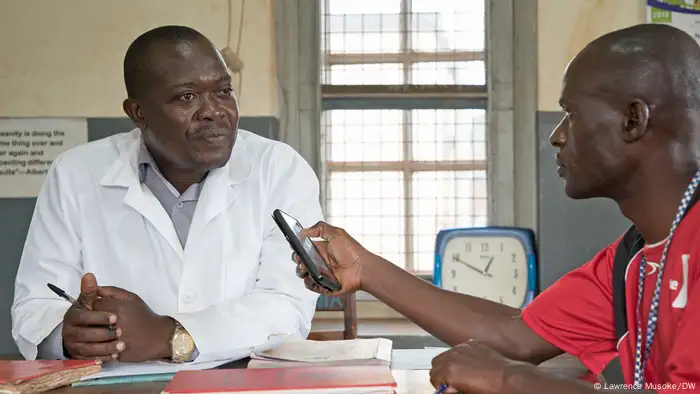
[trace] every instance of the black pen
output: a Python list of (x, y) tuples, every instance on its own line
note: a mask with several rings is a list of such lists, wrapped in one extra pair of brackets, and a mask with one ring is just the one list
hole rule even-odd
[[(47, 283), (47, 286), (55, 293), (62, 298), (66, 300), (76, 307), (85, 310), (92, 310), (86, 306), (81, 302), (75, 299), (68, 294), (64, 291), (51, 283)], [(107, 326), (112, 330), (116, 330), (117, 329), (111, 324)]]

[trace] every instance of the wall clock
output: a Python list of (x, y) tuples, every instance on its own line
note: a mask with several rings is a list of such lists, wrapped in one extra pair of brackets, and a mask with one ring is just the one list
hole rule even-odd
[(458, 228), (441, 230), (437, 235), (433, 278), (434, 285), (445, 289), (486, 299), (517, 308), (522, 308), (532, 301), (537, 291), (538, 266), (537, 268), (535, 239), (533, 230), (511, 227), (478, 227), (476, 228)]

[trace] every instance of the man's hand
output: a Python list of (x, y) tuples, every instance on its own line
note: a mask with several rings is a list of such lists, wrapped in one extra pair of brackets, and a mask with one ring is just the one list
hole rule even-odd
[(109, 312), (90, 310), (98, 297), (97, 293), (98, 287), (97, 282), (93, 274), (89, 273), (84, 275), (81, 281), (81, 293), (78, 299), (87, 309), (82, 309), (72, 305), (64, 316), (62, 332), (63, 346), (68, 357), (75, 359), (99, 359), (104, 361), (114, 359), (124, 348), (124, 343), (118, 339), (121, 333), (119, 329), (111, 330), (108, 326), (117, 322), (117, 316)]
[(448, 393), (462, 392), (469, 393), (501, 393), (507, 386), (507, 381), (513, 371), (518, 368), (536, 368), (532, 365), (510, 360), (494, 350), (476, 341), (470, 341), (453, 348), (435, 357), (432, 362), (432, 368), (430, 372), (430, 379), (434, 387), (439, 387), (442, 383), (448, 386)]
[[(338, 294), (352, 292), (358, 290), (362, 284), (362, 269), (364, 264), (371, 259), (372, 254), (348, 234), (344, 229), (332, 226), (324, 222), (320, 222), (300, 233), (300, 238), (320, 238), (324, 241), (314, 242), (321, 256), (331, 269), (334, 277), (340, 282), (342, 289)], [(299, 257), (294, 255), (297, 266), (297, 275), (304, 279), (306, 287), (315, 292), (324, 294), (330, 293), (315, 283), (308, 273)]]
[(141, 362), (172, 357), (170, 341), (176, 327), (175, 321), (171, 318), (166, 316), (161, 316), (153, 312), (139, 296), (121, 288), (102, 286), (97, 289), (97, 293), (100, 298), (94, 301), (94, 309), (117, 316), (116, 325), (121, 334), (120, 339), (125, 345), (124, 350), (119, 353), (118, 360), (126, 362)]

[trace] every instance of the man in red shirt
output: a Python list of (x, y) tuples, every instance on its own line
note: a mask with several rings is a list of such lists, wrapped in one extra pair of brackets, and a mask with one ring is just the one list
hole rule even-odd
[[(585, 382), (557, 377), (534, 366), (564, 352), (576, 356), (596, 375), (619, 354), (626, 387), (618, 387), (622, 393), (641, 381), (646, 392), (700, 392), (700, 313), (700, 203), (686, 211), (700, 176), (700, 48), (691, 36), (671, 26), (646, 24), (615, 31), (596, 39), (574, 58), (565, 72), (560, 103), (566, 114), (549, 139), (557, 151), (558, 172), (565, 181), (566, 194), (573, 199), (601, 197), (614, 199), (645, 240), (644, 248), (631, 258), (624, 281), (628, 333), (617, 344), (613, 308), (613, 263), (619, 239), (540, 294), (523, 310), (437, 288), (367, 251), (343, 230), (320, 222), (302, 234), (326, 239), (317, 246), (347, 293), (360, 289), (372, 294), (454, 348), (434, 358), (430, 378), (435, 386), (445, 384), (449, 391), (488, 393), (592, 393), (601, 388)], [(309, 277), (299, 263), (297, 271), (311, 290), (324, 293)], [(640, 276), (643, 280), (641, 314), (637, 314)], [(608, 393), (617, 391), (611, 386), (602, 386)], [(649, 320), (652, 332), (647, 331)]]

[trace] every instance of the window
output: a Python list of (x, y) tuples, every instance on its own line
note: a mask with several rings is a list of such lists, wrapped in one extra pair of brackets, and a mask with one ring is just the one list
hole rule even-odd
[(322, 37), (322, 141), (324, 205), (327, 221), (345, 229), (371, 251), (379, 254), (405, 269), (416, 274), (432, 274), (436, 233), (443, 228), (482, 226), (488, 224), (487, 163), (485, 32), (485, 0), (323, 0)]

